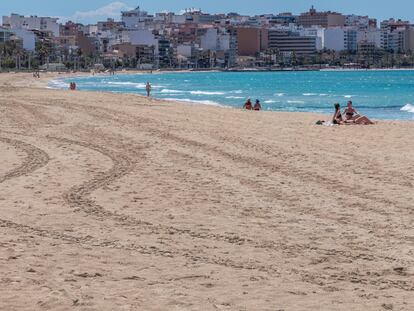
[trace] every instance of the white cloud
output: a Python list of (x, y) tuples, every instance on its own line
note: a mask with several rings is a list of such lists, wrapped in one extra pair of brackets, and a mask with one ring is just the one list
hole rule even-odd
[(116, 1), (95, 10), (87, 11), (76, 11), (72, 16), (64, 17), (60, 17), (61, 21), (66, 21), (70, 20), (74, 22), (95, 22), (99, 20), (105, 20), (108, 18), (120, 19), (121, 11), (129, 10), (133, 9), (124, 3), (119, 1)]

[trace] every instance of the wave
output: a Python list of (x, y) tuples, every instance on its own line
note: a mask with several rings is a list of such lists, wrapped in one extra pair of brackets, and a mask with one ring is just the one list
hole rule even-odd
[[(114, 86), (118, 86), (122, 87), (125, 86), (129, 86), (134, 87), (140, 89), (145, 89), (146, 87), (146, 83), (132, 82), (123, 82), (103, 81), (102, 84), (106, 84)], [(165, 86), (159, 85), (152, 85), (150, 86), (154, 89), (160, 88), (162, 88)], [(95, 84), (98, 86), (99, 85), (99, 81)]]
[(190, 91), (190, 94), (195, 95), (223, 95), (226, 93), (222, 92), (218, 92), (204, 91)]
[(414, 113), (414, 105), (410, 104), (407, 104), (400, 109), (402, 111), (411, 112), (409, 113)]
[(304, 93), (301, 95), (306, 96), (318, 96), (318, 94), (314, 93)]
[(267, 104), (276, 103), (280, 101), (270, 100), (266, 100), (263, 102)]
[(354, 96), (352, 95), (343, 95), (344, 98), (351, 98)]
[(280, 97), (284, 96), (286, 94), (282, 93), (276, 93), (273, 95)]
[(143, 83), (126, 82), (119, 82), (107, 81), (109, 82), (102, 81), (102, 83), (104, 83), (112, 85), (123, 85), (121, 86), (128, 85), (135, 86), (140, 85), (144, 85), (145, 87), (145, 84)]
[(228, 93), (235, 94), (241, 94), (244, 92), (241, 90), (233, 90), (235, 91), (231, 91)]
[(53, 80), (49, 81), (47, 88), (52, 89), (68, 89), (69, 87), (69, 83), (63, 80)]
[(167, 89), (163, 89), (159, 92), (161, 93), (165, 93), (170, 94), (174, 93), (178, 94), (180, 93), (184, 93), (184, 91), (177, 90)]
[(286, 102), (294, 104), (304, 104), (305, 102), (304, 101), (294, 100), (289, 100)]
[(208, 100), (196, 100), (184, 98), (185, 99), (173, 98), (164, 98), (164, 100), (166, 100), (178, 102), (192, 103), (199, 104), (209, 105), (211, 106), (224, 107), (224, 106), (216, 102)]
[(244, 99), (244, 97), (240, 96), (226, 96), (227, 99)]

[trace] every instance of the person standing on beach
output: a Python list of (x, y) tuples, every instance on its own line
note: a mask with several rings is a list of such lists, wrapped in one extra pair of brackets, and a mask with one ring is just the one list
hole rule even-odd
[(148, 82), (147, 81), (146, 86), (147, 97), (150, 97), (151, 93), (151, 88), (152, 88), (150, 83)]

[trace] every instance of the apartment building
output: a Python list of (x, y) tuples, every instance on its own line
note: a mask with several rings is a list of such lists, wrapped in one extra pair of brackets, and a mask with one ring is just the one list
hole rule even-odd
[(406, 34), (404, 28), (400, 28), (402, 29), (395, 29), (394, 31), (386, 30), (382, 30), (381, 33), (381, 48), (388, 51), (396, 53), (401, 52), (403, 52), (405, 47), (405, 38)]
[(5, 43), (10, 41), (13, 34), (14, 34), (10, 29), (2, 27), (0, 27), (0, 44)]
[(237, 27), (237, 40), (238, 56), (255, 56), (263, 50), (265, 50), (268, 46), (268, 29), (263, 28), (249, 27)]
[(303, 13), (298, 16), (296, 20), (297, 24), (306, 27), (318, 26), (326, 28), (330, 27), (345, 26), (346, 19), (345, 16), (339, 13), (333, 12), (327, 11), (329, 12), (317, 12), (312, 5), (312, 7), (309, 12)]
[(141, 10), (139, 6), (133, 10), (121, 12), (121, 19), (126, 28), (132, 29), (139, 28), (143, 28), (145, 25), (145, 23), (153, 22), (154, 18), (155, 17), (148, 15), (148, 12)]
[(9, 16), (3, 16), (3, 26), (9, 28), (13, 30), (16, 29), (35, 30), (46, 31), (50, 32), (55, 36), (59, 36), (59, 29), (58, 18), (32, 16), (28, 17), (16, 14), (12, 14)]
[(317, 50), (316, 45), (316, 37), (308, 36), (300, 36), (299, 33), (277, 29), (269, 29), (268, 34), (268, 49), (276, 49), (283, 53), (294, 53), (299, 56), (311, 55), (316, 53)]
[(326, 49), (336, 51), (348, 51), (352, 52), (357, 50), (358, 40), (358, 32), (356, 29), (345, 27), (337, 27), (331, 28), (323, 29), (323, 33), (322, 44), (323, 48)]

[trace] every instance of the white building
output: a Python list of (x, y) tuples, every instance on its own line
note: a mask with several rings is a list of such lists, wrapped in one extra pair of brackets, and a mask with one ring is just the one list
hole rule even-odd
[(218, 32), (216, 28), (210, 28), (208, 29), (207, 29), (205, 34), (201, 36), (201, 41), (200, 46), (202, 49), (214, 51), (218, 50)]
[(357, 51), (357, 30), (352, 28), (344, 27), (335, 27), (333, 28), (329, 28), (323, 29), (323, 33), (322, 40), (322, 45), (324, 49), (332, 50), (337, 51)]
[(22, 40), (23, 44), (23, 49), (27, 50), (32, 52), (35, 51), (35, 46), (36, 38), (35, 34), (31, 31), (30, 31), (23, 29), (14, 29), (13, 32), (15, 33), (16, 37)]
[(296, 29), (298, 30), (291, 30), (297, 32), (301, 35), (299, 36), (310, 37), (315, 37), (316, 39), (316, 48), (318, 51), (323, 50), (323, 41), (324, 29), (319, 27), (315, 27), (307, 28), (300, 27)]
[(180, 55), (188, 58), (192, 56), (192, 51), (193, 53), (194, 46), (189, 44), (182, 44), (177, 46), (177, 55)]
[(142, 24), (143, 24), (150, 19), (147, 12), (146, 11), (142, 11), (139, 6), (135, 9), (130, 11), (124, 11), (120, 14), (122, 14), (122, 21), (125, 25), (126, 28), (133, 29), (142, 28)]
[(378, 29), (372, 29), (368, 30), (362, 30), (358, 31), (357, 36), (357, 42), (360, 43), (365, 42), (374, 44), (376, 48), (381, 48), (381, 31)]
[(32, 16), (28, 17), (16, 14), (11, 14), (11, 16), (3, 16), (3, 26), (9, 28), (13, 30), (18, 29), (34, 30), (47, 31), (52, 32), (55, 37), (59, 37), (59, 24), (57, 23), (58, 19), (57, 18)]
[(98, 33), (98, 27), (97, 25), (93, 25), (89, 24), (89, 25), (80, 26), (80, 29), (85, 35), (90, 36), (96, 36)]
[(353, 15), (346, 15), (345, 18), (345, 26), (349, 26), (356, 27), (359, 29), (365, 29), (369, 28), (370, 22), (371, 19), (367, 16), (360, 16), (352, 14)]
[(405, 28), (402, 28), (398, 29), (393, 30), (395, 31), (386, 30), (382, 30), (381, 33), (381, 48), (390, 51), (395, 52), (395, 53), (404, 51), (405, 49), (406, 30)]
[(154, 46), (154, 51), (155, 55), (158, 55), (159, 51), (159, 47), (158, 40), (155, 36), (150, 30), (146, 29), (139, 29), (135, 30), (130, 30), (122, 31), (122, 42), (125, 43), (130, 43), (134, 45), (141, 45)]

